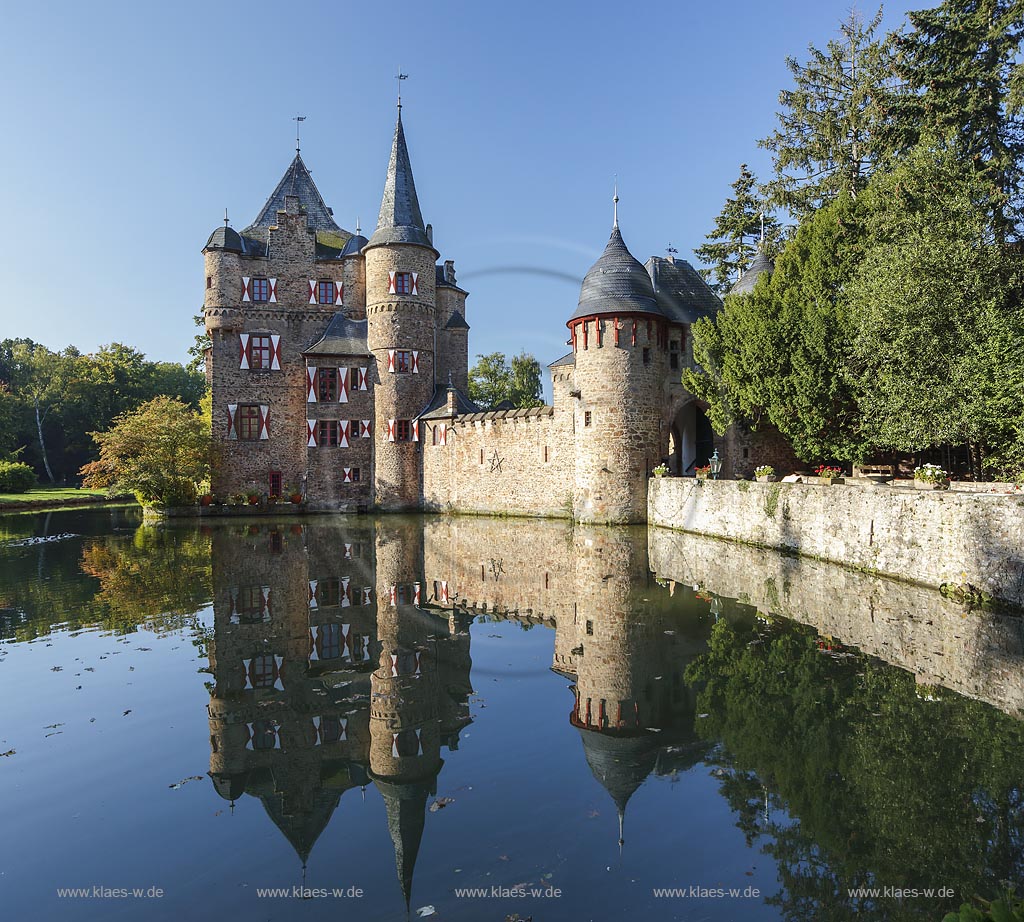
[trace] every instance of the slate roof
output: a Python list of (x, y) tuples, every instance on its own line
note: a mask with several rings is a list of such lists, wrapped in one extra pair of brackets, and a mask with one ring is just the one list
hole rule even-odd
[(599, 258), (588, 271), (584, 279), (577, 309), (569, 321), (593, 315), (630, 312), (662, 316), (663, 312), (657, 301), (651, 279), (641, 263), (632, 256), (625, 244), (617, 225), (615, 225), (607, 245)]
[(747, 294), (752, 292), (760, 276), (766, 273), (770, 275), (774, 270), (774, 261), (764, 250), (759, 249), (750, 265), (731, 288), (728, 294)]
[(413, 174), (399, 109), (377, 227), (370, 239), (369, 246), (397, 243), (414, 244), (434, 249), (427, 236), (416, 192)]
[(388, 828), (394, 849), (396, 870), (408, 911), (410, 900), (414, 869), (424, 830), (427, 800), (436, 790), (436, 781), (432, 778), (419, 781), (398, 783), (375, 777), (374, 782), (381, 794), (385, 804)]
[(340, 255), (344, 257), (358, 255), (368, 242), (367, 238), (360, 233), (357, 233), (348, 240), (343, 249)]
[[(451, 418), (447, 408), (447, 387), (438, 387), (434, 392), (427, 406), (418, 417), (424, 419), (438, 419)], [(453, 386), (456, 397), (456, 411), (458, 415), (472, 414), (481, 412), (480, 407), (460, 390)]]
[(215, 229), (209, 237), (204, 249), (221, 249), (241, 253), (243, 252), (243, 243), (241, 237), (233, 228), (226, 226), (222, 226)]
[(715, 292), (709, 287), (700, 274), (688, 261), (677, 258), (651, 257), (645, 265), (663, 312), (672, 322), (682, 324), (693, 324), (696, 320), (716, 314), (722, 307), (721, 301)]
[(453, 312), (449, 319), (445, 325), (445, 329), (470, 329), (469, 325), (462, 314), (458, 311), (453, 311)]
[(548, 365), (549, 368), (564, 366), (575, 366), (575, 353), (571, 351), (569, 353), (553, 362)]
[(444, 266), (440, 263), (435, 265), (435, 281), (437, 287), (443, 287), (465, 292), (460, 286), (446, 278)]
[(367, 320), (353, 320), (340, 311), (334, 314), (322, 336), (313, 342), (303, 351), (303, 355), (369, 355), (367, 342)]

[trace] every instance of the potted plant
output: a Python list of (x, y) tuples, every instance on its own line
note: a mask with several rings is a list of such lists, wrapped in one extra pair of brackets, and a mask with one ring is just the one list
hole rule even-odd
[(290, 500), (293, 504), (298, 505), (303, 502), (303, 495), (299, 492), (292, 492), (290, 495)]
[(669, 468), (663, 463), (655, 467), (652, 472), (655, 477), (660, 479), (668, 474)]
[(771, 465), (763, 465), (756, 468), (754, 473), (755, 477), (758, 482), (774, 482), (778, 479), (774, 469)]
[(204, 494), (200, 497), (200, 506), (207, 507), (211, 505), (213, 501), (213, 496), (210, 493)]
[(245, 505), (247, 499), (245, 495), (240, 493), (233, 493), (229, 499), (229, 505), (236, 506)]
[(706, 465), (704, 466), (699, 466), (695, 467), (695, 478), (705, 480), (709, 478), (711, 471), (710, 465)]
[(933, 464), (925, 464), (916, 468), (914, 472), (914, 488), (925, 490), (948, 490), (950, 486), (949, 474), (941, 466)]
[(820, 465), (814, 469), (819, 483), (827, 485), (840, 484), (845, 482), (840, 468), (826, 465)]
[(250, 493), (247, 498), (249, 504), (254, 506), (259, 504), (260, 498), (259, 494), (255, 493)]

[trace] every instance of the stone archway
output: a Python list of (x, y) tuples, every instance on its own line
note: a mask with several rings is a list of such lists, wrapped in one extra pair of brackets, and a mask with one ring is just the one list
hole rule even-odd
[(695, 467), (706, 465), (714, 449), (714, 439), (709, 420), (698, 402), (692, 398), (675, 407), (670, 418), (668, 429), (669, 434), (666, 460), (671, 474), (675, 476), (693, 476)]

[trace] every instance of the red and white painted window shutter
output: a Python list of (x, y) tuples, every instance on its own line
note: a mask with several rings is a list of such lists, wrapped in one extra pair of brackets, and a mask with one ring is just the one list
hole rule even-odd
[(396, 349), (388, 349), (388, 373), (395, 373), (396, 369), (395, 357)]
[(389, 270), (388, 274), (389, 278), (388, 294), (396, 294), (396, 270)]
[(237, 440), (236, 414), (238, 405), (232, 404), (227, 405), (228, 419), (228, 427), (227, 438), (231, 440)]
[(344, 297), (344, 284), (342, 280), (335, 281), (335, 305), (342, 305)]
[(312, 609), (318, 608), (318, 580), (308, 580), (308, 607)]
[(343, 469), (343, 482), (348, 483), (353, 482), (352, 477), (352, 468), (348, 467)]
[(417, 442), (419, 441), (419, 419), (412, 420), (412, 441)]
[(439, 429), (439, 435), (438, 444), (444, 447), (447, 443), (447, 424), (440, 424)]
[(348, 402), (349, 380), (348, 373), (349, 369), (346, 367), (340, 367), (337, 369), (338, 379), (338, 402), (343, 403)]
[(358, 379), (358, 390), (367, 391), (368, 371), (364, 368), (357, 369)]
[(242, 277), (243, 288), (242, 297), (242, 302), (251, 302), (251, 277)]
[(418, 295), (418, 272), (412, 272), (412, 282), (411, 293), (414, 297)]
[(308, 366), (306, 371), (307, 373), (307, 402), (317, 402), (318, 397), (317, 392), (318, 381), (317, 378), (317, 368), (314, 366)]
[(239, 340), (240, 369), (246, 370), (250, 368), (249, 342), (250, 338), (250, 334), (246, 333), (240, 333)]
[(317, 440), (317, 419), (307, 419), (307, 447), (316, 447), (318, 443)]
[(359, 436), (363, 438), (369, 438), (371, 434), (371, 420), (360, 420), (359, 432)]
[(310, 279), (308, 283), (308, 304), (314, 304), (318, 303), (317, 279)]
[(271, 355), (271, 370), (281, 370), (281, 336), (277, 334), (272, 334), (270, 338), (272, 346)]
[(265, 405), (260, 405), (259, 434), (259, 440), (269, 440), (269, 406)]
[(268, 281), (269, 293), (269, 297), (268, 299), (270, 303), (277, 303), (276, 290), (277, 278), (270, 278)]
[(411, 352), (411, 369), (412, 373), (419, 373), (419, 362), (418, 357), (419, 353), (415, 350)]
[(387, 422), (387, 441), (392, 442), (396, 441), (396, 419), (389, 419)]
[(342, 420), (338, 422), (339, 432), (339, 447), (344, 448), (348, 448), (350, 444), (349, 440), (351, 432), (351, 421), (346, 420)]

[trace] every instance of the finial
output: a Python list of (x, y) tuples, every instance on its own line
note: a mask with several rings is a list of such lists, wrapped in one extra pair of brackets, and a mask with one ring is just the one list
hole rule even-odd
[(679, 251), (671, 245), (670, 241), (666, 248), (666, 252), (670, 258), (674, 258), (674, 257)]
[(360, 220), (359, 216), (357, 214), (356, 228), (355, 232), (357, 236), (361, 235), (361, 231)]
[(300, 149), (300, 123), (304, 121), (306, 117), (301, 115), (297, 115), (291, 119), (296, 121), (296, 152), (299, 153)]
[(619, 835), (618, 844), (620, 857), (621, 857), (624, 844), (623, 828), (624, 824), (624, 812), (622, 808), (619, 808), (618, 812), (619, 830)]
[(454, 389), (452, 373), (449, 369), (448, 376), (448, 388), (450, 391)]
[(760, 232), (760, 243), (763, 247), (765, 236), (765, 216), (763, 210), (760, 214), (760, 223), (761, 227)]
[(229, 226), (229, 222), (228, 211), (227, 207), (225, 207), (224, 216), (224, 223), (226, 227)]
[(618, 229), (618, 222), (617, 207), (619, 200), (617, 192), (617, 175), (616, 173), (614, 183), (613, 208), (613, 227)]
[(398, 82), (398, 100), (397, 104), (399, 111), (402, 107), (401, 96), (401, 82), (408, 79), (409, 75), (402, 72), (401, 68), (399, 68), (399, 73), (394, 77)]

